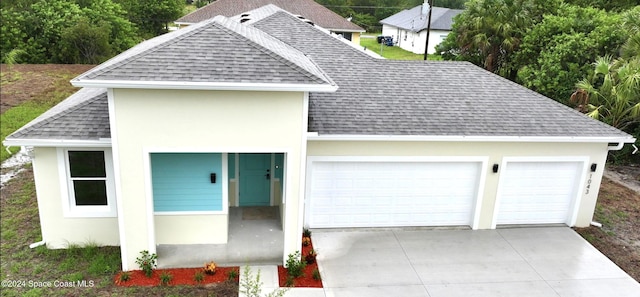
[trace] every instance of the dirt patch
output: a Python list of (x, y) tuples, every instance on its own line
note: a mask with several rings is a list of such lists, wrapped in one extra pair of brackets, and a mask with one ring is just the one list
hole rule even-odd
[(640, 193), (640, 164), (629, 164), (631, 165), (620, 166), (608, 165), (604, 173), (607, 178), (623, 185), (630, 189), (635, 191), (636, 193)]
[(600, 189), (598, 201), (594, 217), (595, 221), (602, 223), (602, 228), (593, 227), (583, 228), (576, 228), (576, 231), (637, 281), (640, 281), (640, 193), (632, 190), (622, 185), (607, 178), (604, 178)]
[(0, 113), (3, 113), (10, 108), (28, 100), (35, 98), (39, 98), (44, 94), (54, 91), (57, 82), (61, 80), (68, 80), (94, 67), (96, 65), (88, 65), (76, 64), (72, 65), (60, 64), (18, 64), (10, 66), (3, 64), (0, 67), (0, 72), (2, 75), (2, 87), (0, 91)]

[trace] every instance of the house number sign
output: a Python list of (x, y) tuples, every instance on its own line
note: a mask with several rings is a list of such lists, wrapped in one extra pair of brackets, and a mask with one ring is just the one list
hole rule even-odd
[(590, 190), (590, 188), (592, 180), (593, 173), (590, 173), (589, 177), (587, 181), (586, 192), (585, 194), (589, 194)]

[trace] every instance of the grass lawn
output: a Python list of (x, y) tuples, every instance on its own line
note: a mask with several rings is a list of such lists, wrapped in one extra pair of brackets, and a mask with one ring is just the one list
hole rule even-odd
[[(39, 219), (32, 170), (28, 167), (0, 190), (0, 225), (1, 229), (0, 252), (0, 272), (2, 283), (1, 296), (144, 296), (216, 296), (220, 297), (237, 296), (238, 288), (236, 284), (224, 283), (211, 286), (179, 286), (135, 287), (125, 288), (114, 285), (114, 278), (121, 268), (119, 247), (99, 247), (90, 241), (81, 246), (72, 246), (68, 249), (50, 250), (42, 246), (31, 250), (28, 245), (41, 240)], [(10, 287), (6, 281), (14, 281)]]
[[(419, 54), (415, 54), (396, 46), (387, 46), (377, 43), (376, 35), (370, 35), (369, 34), (361, 36), (360, 43), (361, 46), (366, 47), (367, 50), (371, 50), (387, 59), (400, 60), (423, 60), (425, 55)], [(438, 55), (428, 55), (428, 60), (442, 60), (442, 57)], [(373, 38), (368, 38), (364, 36), (370, 36)]]
[[(16, 67), (8, 67), (4, 64), (0, 73), (0, 83), (3, 105), (8, 104), (10, 106), (0, 114), (0, 139), (4, 140), (7, 136), (78, 90), (68, 82), (74, 77), (91, 67), (91, 65), (82, 65), (79, 70), (68, 70), (71, 68), (58, 68), (51, 65), (44, 65), (39, 70), (37, 66), (13, 65)], [(20, 149), (19, 147), (10, 147), (10, 155), (3, 144), (0, 148), (0, 162), (5, 160)]]

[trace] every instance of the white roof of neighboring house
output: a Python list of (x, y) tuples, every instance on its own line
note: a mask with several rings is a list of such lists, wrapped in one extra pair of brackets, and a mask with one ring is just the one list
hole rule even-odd
[[(384, 25), (388, 25), (415, 32), (419, 32), (427, 29), (428, 14), (422, 14), (422, 4), (411, 9), (402, 11), (380, 21)], [(451, 31), (454, 17), (463, 12), (463, 10), (449, 9), (450, 8), (433, 7), (433, 10), (431, 18), (431, 30), (440, 30)]]

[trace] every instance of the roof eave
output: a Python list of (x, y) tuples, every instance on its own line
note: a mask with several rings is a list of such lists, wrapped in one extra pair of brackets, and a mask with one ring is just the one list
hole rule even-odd
[(112, 143), (110, 138), (105, 138), (97, 140), (75, 140), (53, 139), (27, 139), (11, 138), (7, 138), (2, 142), (6, 147), (15, 146), (22, 146), (45, 147), (111, 147)]
[(365, 30), (360, 30), (350, 29), (332, 28), (324, 28), (327, 30), (334, 32), (344, 32), (359, 33), (363, 33), (367, 31)]
[(434, 141), (481, 142), (561, 142), (584, 143), (633, 143), (637, 140), (632, 137), (613, 136), (609, 137), (590, 137), (568, 136), (477, 136), (453, 135), (449, 136), (445, 135), (358, 135), (338, 134), (320, 135), (316, 132), (310, 132), (307, 136), (307, 140), (312, 141)]
[(223, 90), (246, 91), (266, 91), (319, 92), (335, 92), (339, 86), (332, 84), (310, 84), (276, 83), (243, 83), (221, 82), (191, 82), (169, 81), (137, 81), (115, 80), (72, 80), (71, 84), (77, 87), (106, 88), (154, 89), (169, 89), (192, 90)]

